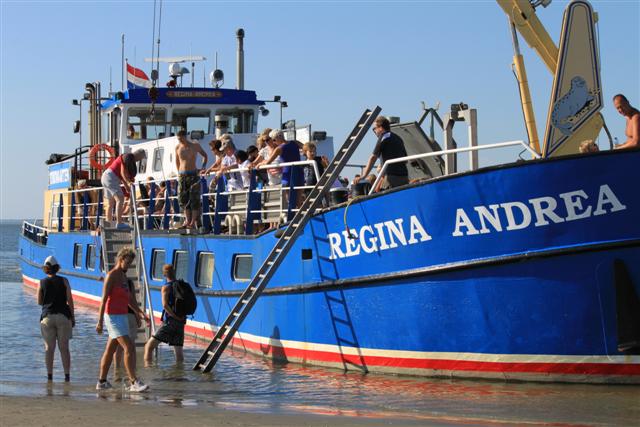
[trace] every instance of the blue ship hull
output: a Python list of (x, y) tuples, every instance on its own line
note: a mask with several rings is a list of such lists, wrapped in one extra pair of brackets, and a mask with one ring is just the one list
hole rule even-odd
[[(623, 351), (628, 334), (638, 330), (625, 313), (635, 310), (640, 287), (640, 198), (633, 172), (640, 161), (640, 150), (542, 160), (491, 168), (420, 183), (399, 190), (352, 201), (351, 205), (334, 208), (313, 217), (243, 324), (232, 345), (251, 352), (283, 360), (372, 372), (527, 380), (640, 383), (640, 356)], [(187, 328), (191, 334), (207, 338), (227, 314), (248, 282), (233, 281), (233, 258), (239, 254), (252, 254), (254, 273), (276, 241), (273, 232), (257, 236), (188, 236), (144, 233), (145, 262), (150, 272), (153, 249), (165, 249), (169, 261), (174, 250), (187, 250), (190, 257), (188, 276), (196, 284), (198, 253), (211, 251), (215, 257), (212, 288), (197, 288), (198, 309)], [(20, 244), (24, 282), (36, 286), (43, 258), (55, 253), (78, 298), (97, 305), (101, 292), (100, 271), (73, 267), (73, 244), (96, 244), (100, 239), (87, 232), (51, 233), (45, 246), (23, 237)], [(160, 282), (151, 278), (153, 308), (160, 307)]]

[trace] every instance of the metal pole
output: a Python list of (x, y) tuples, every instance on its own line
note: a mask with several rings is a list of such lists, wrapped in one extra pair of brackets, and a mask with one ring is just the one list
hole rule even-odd
[(121, 36), (121, 65), (122, 69), (121, 76), (121, 91), (124, 91), (125, 71), (125, 62), (124, 58), (125, 42), (125, 36), (124, 32)]

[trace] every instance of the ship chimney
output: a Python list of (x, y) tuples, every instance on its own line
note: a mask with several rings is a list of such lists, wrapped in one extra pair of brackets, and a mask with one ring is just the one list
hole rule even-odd
[(244, 30), (241, 28), (236, 31), (238, 44), (237, 57), (237, 86), (236, 88), (240, 90), (244, 90), (244, 55), (243, 46)]
[(89, 98), (90, 106), (88, 112), (88, 123), (90, 146), (97, 144), (96, 139), (97, 141), (95, 129), (97, 103), (96, 98), (96, 87), (91, 83), (86, 83), (85, 88), (89, 94)]

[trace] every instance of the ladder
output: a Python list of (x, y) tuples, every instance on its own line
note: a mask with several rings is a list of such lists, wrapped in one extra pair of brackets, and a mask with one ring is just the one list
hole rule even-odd
[[(142, 347), (155, 331), (154, 319), (149, 296), (148, 284), (146, 282), (146, 273), (144, 263), (143, 251), (136, 241), (137, 236), (136, 229), (126, 230), (102, 227), (101, 232), (102, 254), (105, 272), (109, 271), (115, 267), (117, 254), (119, 250), (125, 247), (130, 247), (136, 251), (136, 257), (135, 268), (127, 269), (126, 278), (132, 280), (136, 294), (136, 299), (140, 308), (144, 311), (146, 306), (145, 302), (149, 300), (149, 313), (151, 320), (151, 329), (147, 328), (143, 322), (141, 327), (137, 329), (136, 344), (137, 347)], [(139, 282), (142, 272), (143, 283)]]
[(192, 370), (200, 370), (204, 373), (209, 372), (214, 366), (277, 269), (284, 259), (296, 240), (303, 231), (306, 224), (313, 215), (322, 202), (326, 194), (380, 112), (381, 108), (377, 106), (372, 110), (365, 110), (346, 140), (330, 163), (281, 236), (224, 321), (217, 330), (212, 340), (195, 365)]

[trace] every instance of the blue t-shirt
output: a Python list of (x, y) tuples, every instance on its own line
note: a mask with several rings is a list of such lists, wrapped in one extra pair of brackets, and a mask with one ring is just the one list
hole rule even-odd
[[(170, 307), (174, 308), (174, 298), (173, 281), (169, 281), (164, 284), (163, 287), (168, 287), (169, 293), (169, 300), (168, 302)], [(168, 316), (163, 307), (162, 316), (162, 320), (166, 322), (169, 316)]]
[[(280, 154), (283, 163), (293, 162), (301, 160), (300, 155), (298, 144), (294, 141), (289, 141), (281, 145), (281, 154)], [(286, 166), (282, 168), (282, 185), (288, 185), (291, 180), (291, 166)], [(294, 185), (299, 184), (300, 178), (302, 175), (300, 166), (295, 167), (294, 181)]]

